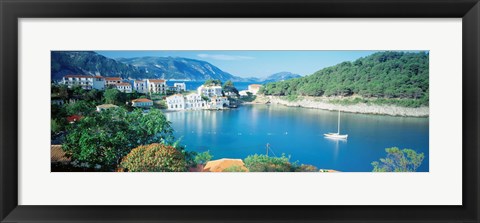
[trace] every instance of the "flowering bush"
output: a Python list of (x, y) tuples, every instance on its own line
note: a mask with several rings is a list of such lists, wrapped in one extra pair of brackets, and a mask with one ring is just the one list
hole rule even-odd
[(187, 170), (184, 154), (173, 147), (162, 144), (155, 143), (153, 144), (140, 146), (134, 149), (127, 155), (121, 160), (120, 166), (124, 171), (133, 172), (183, 172)]

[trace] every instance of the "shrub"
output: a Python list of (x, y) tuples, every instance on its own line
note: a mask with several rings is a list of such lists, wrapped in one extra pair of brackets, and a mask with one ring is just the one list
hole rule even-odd
[(168, 146), (163, 144), (154, 143), (154, 144), (140, 146), (134, 149), (127, 155), (123, 158), (121, 164), (120, 162), (120, 167), (129, 172), (182, 172), (186, 171), (186, 162), (183, 153), (179, 151), (172, 146)]
[(386, 148), (387, 156), (386, 158), (381, 158), (380, 162), (376, 161), (371, 163), (374, 168), (372, 171), (375, 172), (415, 172), (422, 162), (424, 158), (424, 153), (418, 153), (411, 149), (404, 149), (400, 150), (400, 149), (396, 147)]
[(317, 172), (319, 171), (318, 168), (312, 165), (307, 165), (303, 164), (295, 168), (295, 172)]
[(221, 172), (245, 172), (247, 171), (241, 168), (243, 167), (239, 166), (233, 165), (235, 166), (231, 166), (226, 168)]
[(293, 171), (293, 167), (289, 160), (289, 158), (284, 155), (283, 153), (281, 157), (271, 157), (264, 155), (259, 155), (255, 154), (247, 157), (243, 160), (246, 166), (249, 170), (251, 172), (289, 172)]
[(205, 164), (213, 158), (213, 156), (208, 152), (210, 151), (205, 151), (205, 152), (197, 154), (194, 159), (195, 163), (204, 165)]

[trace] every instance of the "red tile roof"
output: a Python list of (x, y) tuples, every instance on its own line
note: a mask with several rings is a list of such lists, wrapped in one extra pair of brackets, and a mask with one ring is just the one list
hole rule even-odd
[(149, 82), (153, 82), (156, 83), (154, 82), (158, 83), (162, 83), (166, 81), (162, 79), (149, 79), (148, 78)]
[(131, 101), (133, 102), (152, 102), (154, 101), (144, 98), (138, 98), (140, 99), (135, 99)]
[(118, 83), (115, 85), (120, 86), (131, 86), (131, 84), (129, 83)]
[(70, 116), (66, 118), (68, 122), (75, 122), (81, 120), (83, 117), (79, 115), (74, 115)]
[(108, 81), (120, 81), (123, 79), (120, 77), (105, 77), (105, 80)]
[(92, 78), (95, 76), (87, 75), (67, 75), (63, 77), (67, 78)]

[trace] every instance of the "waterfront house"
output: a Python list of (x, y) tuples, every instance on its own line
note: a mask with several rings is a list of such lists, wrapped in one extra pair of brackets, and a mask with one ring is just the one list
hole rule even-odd
[(122, 78), (120, 77), (105, 77), (105, 85), (108, 86), (115, 86), (115, 85), (120, 83), (122, 82)]
[(203, 95), (208, 97), (217, 96), (222, 96), (222, 87), (220, 86), (207, 86), (201, 85), (201, 86), (197, 88), (197, 92), (199, 95)]
[(179, 92), (186, 91), (186, 84), (184, 83), (174, 83), (173, 87), (175, 88), (176, 92)]
[(188, 94), (185, 98), (185, 109), (201, 109), (206, 107), (207, 105), (207, 101), (203, 100), (201, 96), (200, 95), (195, 93), (190, 93), (192, 94)]
[(228, 99), (227, 97), (223, 97), (213, 96), (214, 97), (210, 97), (210, 101), (207, 106), (210, 109), (222, 109), (226, 107), (229, 107), (230, 104)]
[(70, 88), (74, 86), (79, 86), (86, 90), (95, 89), (100, 90), (104, 90), (105, 86), (105, 81), (104, 77), (100, 76), (82, 75), (66, 75), (61, 82), (62, 84), (67, 85), (69, 89)]
[(166, 94), (167, 87), (166, 86), (166, 81), (161, 79), (149, 79), (145, 80), (147, 81), (148, 92), (151, 93), (155, 93)]
[(104, 104), (96, 106), (96, 111), (99, 112), (107, 110), (113, 108), (117, 108), (118, 106), (111, 104)]
[(132, 106), (135, 107), (145, 108), (149, 108), (153, 106), (153, 101), (145, 98), (139, 98), (141, 99), (136, 99), (132, 100)]
[(176, 95), (172, 95), (166, 98), (167, 108), (169, 110), (184, 110), (185, 108), (185, 99), (183, 95), (181, 94), (174, 94)]
[(123, 83), (119, 83), (115, 84), (117, 90), (118, 90), (125, 93), (132, 93), (132, 87), (130, 83), (129, 83), (121, 82)]
[(250, 84), (252, 85), (248, 85), (248, 92), (250, 92), (254, 95), (256, 95), (261, 87), (263, 86), (259, 84)]

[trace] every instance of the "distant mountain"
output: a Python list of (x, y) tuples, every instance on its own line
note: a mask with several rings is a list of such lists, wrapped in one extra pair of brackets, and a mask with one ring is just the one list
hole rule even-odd
[(262, 80), (262, 83), (266, 83), (282, 81), (288, 80), (290, 79), (302, 77), (301, 75), (292, 73), (290, 72), (281, 72), (273, 74)]
[(120, 58), (116, 60), (133, 66), (149, 75), (152, 75), (159, 78), (168, 79), (183, 80), (202, 81), (210, 79), (218, 79), (222, 81), (232, 80), (233, 81), (241, 81), (244, 79), (230, 74), (209, 63), (204, 61), (185, 58), (169, 57), (140, 57), (136, 58)]
[(241, 81), (248, 82), (257, 82), (262, 84), (266, 84), (266, 83), (282, 81), (288, 80), (290, 79), (302, 77), (301, 75), (292, 73), (290, 72), (280, 72), (268, 76), (265, 78), (259, 78), (253, 77), (243, 78), (243, 80)]
[(135, 67), (98, 54), (92, 51), (51, 51), (51, 76), (52, 80), (58, 80), (68, 74), (79, 74), (90, 75), (113, 76), (126, 78), (130, 77), (134, 78), (139, 77), (150, 77), (149, 75)]
[(242, 81), (245, 79), (234, 76), (205, 61), (196, 60), (185, 58), (161, 57), (150, 57), (128, 58), (111, 59), (92, 51), (52, 51), (51, 56), (51, 76), (53, 80), (58, 80), (68, 74), (100, 75), (105, 77), (118, 76), (125, 78), (160, 78), (174, 80), (183, 80), (202, 81), (210, 79), (219, 79), (223, 81), (231, 80), (234, 81)]

